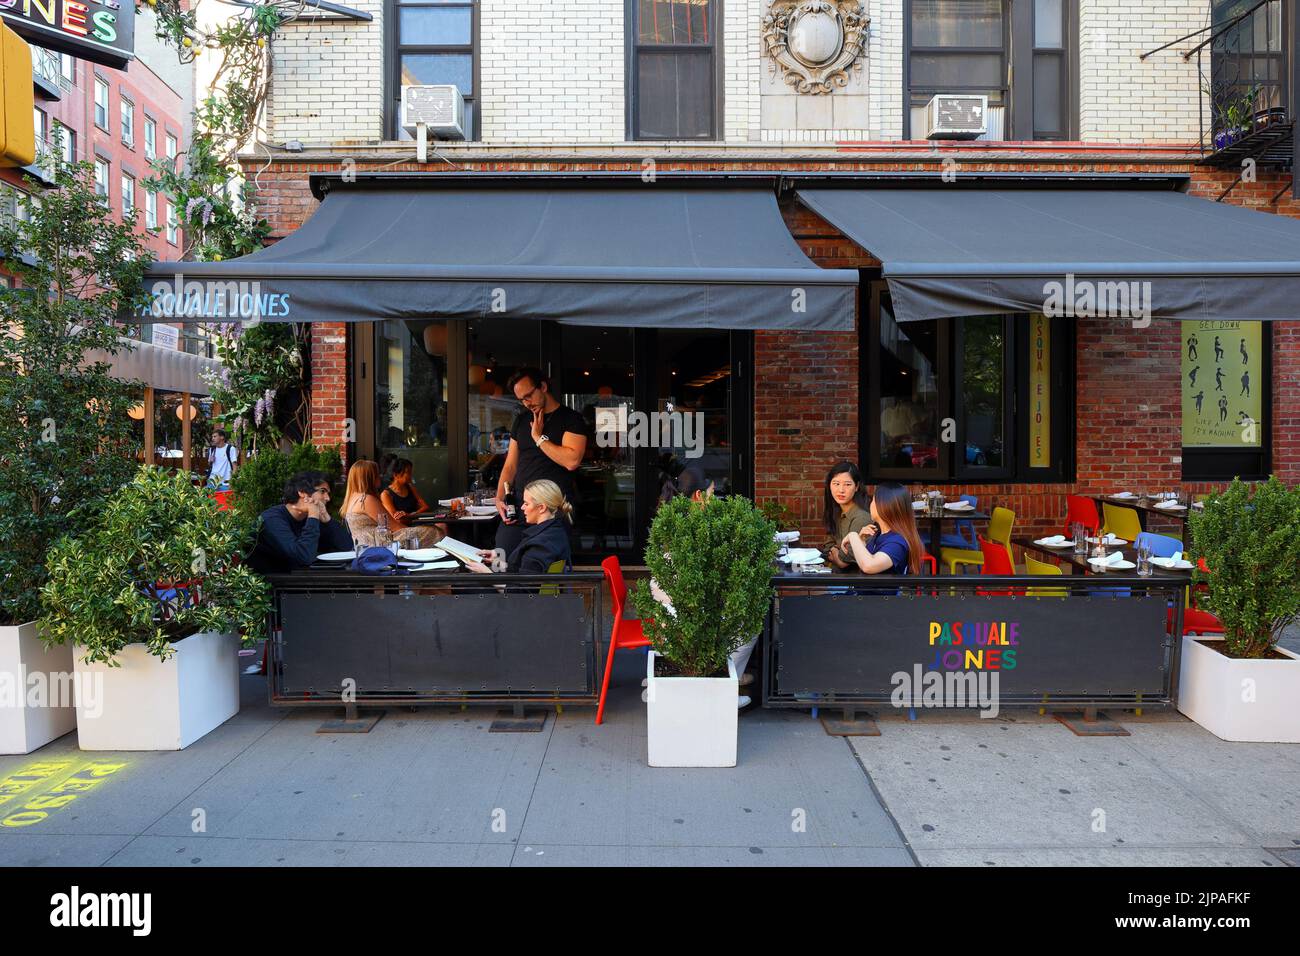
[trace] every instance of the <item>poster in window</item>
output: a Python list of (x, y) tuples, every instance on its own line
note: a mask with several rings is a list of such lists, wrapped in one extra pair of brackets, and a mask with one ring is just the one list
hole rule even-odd
[(1029, 426), (1029, 468), (1050, 468), (1052, 464), (1051, 443), (1051, 320), (1043, 313), (1032, 313), (1030, 317), (1030, 351), (1029, 396), (1030, 421)]
[(1262, 444), (1262, 325), (1258, 322), (1228, 320), (1182, 321), (1181, 346), (1182, 443), (1184, 447), (1217, 448), (1260, 448)]

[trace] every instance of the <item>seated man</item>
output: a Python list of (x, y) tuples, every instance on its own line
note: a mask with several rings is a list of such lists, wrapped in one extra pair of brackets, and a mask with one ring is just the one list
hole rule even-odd
[(257, 543), (248, 560), (249, 567), (260, 573), (279, 573), (310, 566), (321, 553), (353, 550), (353, 542), (344, 522), (331, 520), (326, 505), (330, 499), (328, 479), (321, 472), (304, 472), (293, 476), (286, 485), (282, 504), (271, 507), (261, 514)]

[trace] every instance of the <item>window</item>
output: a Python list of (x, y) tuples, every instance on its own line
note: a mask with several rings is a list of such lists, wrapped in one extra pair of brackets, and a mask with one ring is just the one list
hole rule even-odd
[(718, 1), (712, 0), (628, 0), (629, 63), (630, 79), (628, 86), (629, 138), (636, 140), (684, 140), (717, 138), (719, 52), (716, 45)]
[(131, 176), (124, 173), (121, 177), (121, 200), (123, 220), (128, 221), (133, 220), (135, 209), (135, 179)]
[(109, 87), (107, 82), (96, 75), (94, 87), (94, 124), (107, 132), (109, 128)]
[(166, 150), (166, 154), (169, 159), (175, 159), (178, 153), (178, 139), (174, 134), (168, 133), (165, 138)]
[(151, 191), (146, 191), (145, 200), (145, 220), (146, 228), (150, 230), (156, 230), (158, 227), (158, 219), (157, 208), (158, 198), (156, 193)]
[(60, 65), (60, 73), (63, 79), (70, 85), (75, 85), (76, 63), (75, 57), (65, 53), (59, 53)]
[(135, 108), (133, 102), (123, 97), (121, 103), (121, 137), (123, 145), (134, 147), (134, 122)]
[(905, 112), (905, 136), (922, 139), (927, 133), (926, 105), (938, 93), (976, 94), (988, 96), (987, 139), (1066, 139), (1078, 136), (1073, 77), (1077, 68), (1077, 0), (1027, 0), (1013, 4), (1010, 0), (910, 0), (906, 76), (909, 109)]
[(1187, 480), (1263, 479), (1271, 471), (1271, 330), (1270, 323), (1232, 320), (1198, 320), (1181, 322), (1182, 477)]
[(156, 122), (151, 118), (146, 115), (144, 122), (144, 152), (147, 160), (152, 161), (156, 158)]
[(864, 323), (862, 349), (867, 379), (862, 390), (862, 459), (871, 480), (1040, 482), (1069, 480), (1072, 473), (1073, 372), (1069, 345), (1072, 329), (1066, 320), (1034, 315), (993, 315), (904, 323), (896, 322), (886, 290), (874, 286), (870, 322)]
[(465, 128), (467, 140), (478, 140), (479, 128), (477, 85), (478, 10), (476, 2), (448, 2), (444, 0), (389, 0), (388, 14), (393, 25), (396, 47), (390, 80), (390, 127), (394, 139), (410, 140), (413, 136), (401, 128), (401, 100), (403, 87), (415, 85), (455, 84), (465, 100)]
[(1223, 145), (1223, 137), (1228, 136), (1227, 145), (1236, 140), (1236, 132), (1246, 118), (1259, 120), (1286, 115), (1285, 107), (1289, 101), (1288, 36), (1295, 29), (1289, 24), (1281, 0), (1248, 0), (1211, 0), (1211, 21), (1216, 36), (1210, 46), (1209, 109), (1216, 149)]
[(62, 160), (66, 165), (75, 162), (76, 152), (76, 141), (75, 132), (62, 124), (55, 121), (53, 125), (53, 134), (52, 143), (59, 151)]
[(48, 143), (47, 114), (39, 108), (33, 107), (33, 117), (34, 137), (38, 144)]
[(109, 199), (110, 164), (106, 161), (101, 159), (96, 159), (94, 163), (94, 173), (95, 193), (107, 203)]
[(174, 205), (166, 203), (166, 238), (168, 242), (174, 245), (178, 244), (178, 222)]

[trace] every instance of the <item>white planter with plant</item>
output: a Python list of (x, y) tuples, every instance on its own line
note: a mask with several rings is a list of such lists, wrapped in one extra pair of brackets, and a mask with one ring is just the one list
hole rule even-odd
[(1217, 615), (1224, 627), (1224, 636), (1182, 637), (1177, 709), (1223, 740), (1300, 743), (1300, 657), (1276, 646), (1282, 631), (1300, 615), (1300, 489), (1287, 489), (1275, 476), (1253, 488), (1238, 481), (1206, 501), (1203, 512), (1190, 515), (1189, 524), (1197, 554), (1204, 559), (1211, 573), (1196, 572), (1196, 582), (1207, 584), (1208, 592), (1200, 595), (1199, 606)]
[(739, 496), (695, 501), (680, 496), (661, 506), (651, 527), (645, 560), (653, 578), (671, 604), (671, 610), (656, 599), (647, 581), (638, 582), (633, 599), (653, 648), (648, 658), (646, 687), (648, 763), (657, 767), (727, 767), (736, 765), (738, 675), (729, 656), (763, 629), (772, 596), (772, 563), (776, 555), (775, 525)]
[(6, 334), (0, 336), (0, 753), (27, 753), (69, 732), (74, 726), (71, 647), (45, 647), (36, 620), (40, 614), (40, 590), (47, 577), (46, 548), (70, 529), (93, 523), (106, 495), (126, 481), (134, 471), (132, 423), (126, 411), (142, 396), (138, 386), (111, 378), (107, 361), (87, 362), (88, 349), (111, 355), (123, 349), (117, 317), (138, 289), (149, 258), (130, 224), (120, 224), (96, 193), (90, 163), (58, 167), (57, 188), (17, 194), (17, 213), (0, 212), (0, 259), (21, 280), (15, 288), (0, 282), (0, 310)]
[(61, 539), (49, 552), (49, 579), (42, 591), (43, 627), (49, 640), (75, 646), (75, 669), (88, 690), (77, 710), (79, 745), (86, 750), (172, 750), (186, 747), (238, 712), (238, 634), (251, 644), (263, 631), (269, 606), (267, 583), (237, 560), (240, 544), (248, 539), (248, 521), (233, 511), (219, 511), (215, 501), (183, 475), (147, 467), (109, 500), (97, 522), (78, 536)]
[(20, 625), (0, 626), (0, 754), (27, 754), (73, 731), (76, 727), (72, 653), (69, 647), (46, 647), (40, 638), (37, 623), (27, 623)]

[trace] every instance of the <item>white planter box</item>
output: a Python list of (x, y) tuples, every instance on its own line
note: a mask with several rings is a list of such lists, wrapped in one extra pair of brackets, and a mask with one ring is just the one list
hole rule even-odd
[(235, 715), (239, 709), (239, 642), (236, 635), (205, 632), (178, 641), (174, 655), (165, 662), (148, 653), (145, 644), (130, 644), (116, 657), (120, 667), (83, 663), (85, 648), (77, 646), (75, 666), (81, 681), (90, 680), (92, 693), (84, 694), (77, 707), (77, 726), (81, 750), (139, 751), (183, 749)]
[(73, 704), (73, 656), (71, 647), (64, 645), (46, 649), (39, 638), (36, 623), (26, 623), (15, 626), (0, 626), (0, 678), (5, 684), (0, 690), (0, 754), (27, 754), (74, 730), (76, 725), (76, 716)]
[(728, 662), (729, 677), (724, 678), (656, 677), (654, 672), (657, 655), (653, 650), (648, 653), (646, 699), (647, 709), (648, 762), (651, 767), (734, 767), (737, 761), (738, 679), (733, 661)]
[(1289, 660), (1229, 658), (1189, 635), (1182, 638), (1178, 699), (1178, 710), (1223, 740), (1231, 741), (1300, 743), (1300, 657), (1282, 648), (1277, 650)]

